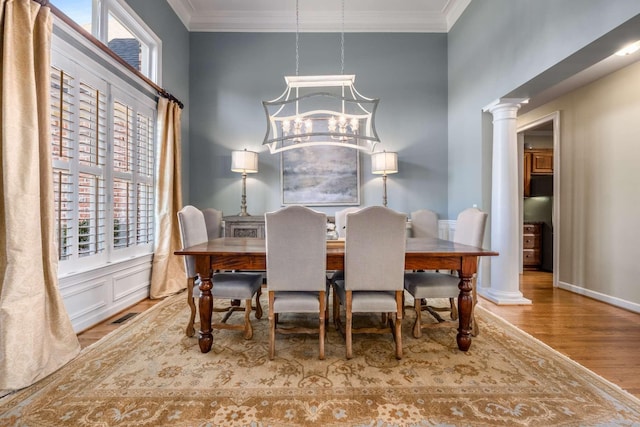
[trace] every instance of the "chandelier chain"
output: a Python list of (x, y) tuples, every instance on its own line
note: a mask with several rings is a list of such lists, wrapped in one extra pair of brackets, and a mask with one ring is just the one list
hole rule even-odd
[(296, 76), (300, 75), (299, 74), (299, 0), (296, 0), (296, 40), (295, 38), (296, 46)]
[(345, 45), (344, 40), (344, 34), (345, 12), (345, 2), (346, 1), (342, 0), (342, 12), (341, 33), (341, 74), (344, 75), (344, 61), (345, 63), (344, 56)]

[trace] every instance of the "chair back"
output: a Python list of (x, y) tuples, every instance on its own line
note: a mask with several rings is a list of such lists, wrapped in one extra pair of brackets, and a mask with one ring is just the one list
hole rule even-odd
[(487, 217), (487, 213), (483, 212), (476, 208), (467, 208), (458, 215), (455, 228), (455, 232), (453, 240), (454, 242), (471, 246), (482, 247), (484, 236)]
[(222, 237), (222, 219), (223, 215), (222, 211), (211, 208), (207, 208), (202, 211), (206, 223), (208, 240)]
[(411, 212), (411, 223), (412, 237), (420, 238), (429, 237), (438, 237), (438, 215), (433, 211), (426, 209), (422, 209), (417, 211)]
[(406, 239), (406, 215), (382, 206), (371, 206), (347, 215), (346, 220), (347, 225), (345, 247), (345, 285), (347, 290), (370, 290), (389, 291), (402, 290), (404, 285), (404, 274)]
[(277, 211), (265, 214), (266, 251), (267, 271), (267, 286), (270, 291), (320, 291), (326, 289), (326, 215), (303, 206), (288, 206)]
[[(208, 241), (207, 229), (203, 212), (191, 205), (186, 205), (177, 213), (182, 247), (184, 248)], [(192, 278), (196, 276), (195, 258), (192, 256), (184, 256), (185, 269), (188, 278)]]
[(362, 208), (359, 207), (350, 207), (337, 211), (335, 214), (335, 220), (336, 230), (338, 233), (338, 237), (343, 238), (345, 237), (346, 227), (346, 215), (349, 213), (356, 212)]

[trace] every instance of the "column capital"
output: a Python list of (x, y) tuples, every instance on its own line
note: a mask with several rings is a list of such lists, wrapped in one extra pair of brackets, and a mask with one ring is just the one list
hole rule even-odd
[(522, 104), (528, 103), (529, 99), (527, 98), (501, 98), (492, 102), (483, 108), (483, 112), (489, 112), (493, 114), (495, 111), (502, 110), (511, 110), (515, 112), (520, 108)]

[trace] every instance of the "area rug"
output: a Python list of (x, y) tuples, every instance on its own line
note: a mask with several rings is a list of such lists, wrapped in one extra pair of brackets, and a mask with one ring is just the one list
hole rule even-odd
[[(555, 351), (481, 308), (476, 312), (481, 332), (467, 353), (459, 351), (455, 343), (455, 325), (427, 330), (419, 340), (411, 337), (412, 311), (407, 309), (403, 330), (404, 358), (395, 360), (392, 338), (382, 335), (358, 335), (354, 337), (354, 359), (346, 360), (343, 338), (330, 326), (328, 330), (325, 360), (318, 360), (317, 336), (277, 336), (276, 360), (268, 360), (268, 319), (252, 320), (255, 328), (253, 340), (244, 340), (238, 331), (215, 331), (212, 352), (201, 354), (196, 339), (186, 337), (183, 330), (189, 313), (184, 294), (169, 297), (84, 351), (65, 367), (34, 385), (0, 400), (0, 426), (436, 426), (474, 425), (533, 426), (583, 426), (640, 425), (640, 400)], [(236, 314), (234, 321), (241, 321), (242, 316)]]

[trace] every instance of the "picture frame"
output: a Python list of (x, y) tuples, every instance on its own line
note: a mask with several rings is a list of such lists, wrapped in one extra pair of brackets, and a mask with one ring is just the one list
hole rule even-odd
[(335, 206), (360, 205), (360, 171), (359, 150), (346, 147), (322, 145), (290, 149), (281, 153), (281, 198), (283, 206), (295, 204), (309, 206)]

